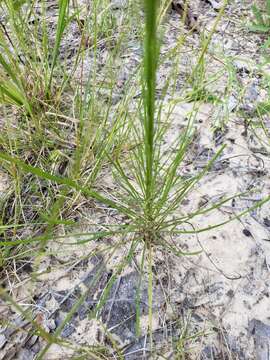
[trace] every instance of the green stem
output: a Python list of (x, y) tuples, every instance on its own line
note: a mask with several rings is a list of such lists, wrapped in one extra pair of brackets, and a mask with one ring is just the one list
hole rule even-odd
[(152, 350), (153, 344), (153, 274), (152, 267), (153, 263), (152, 252), (151, 244), (149, 248), (149, 252), (148, 275), (148, 302), (149, 310), (148, 314), (149, 330), (150, 346), (150, 350)]
[(157, 58), (158, 54), (157, 49), (157, 12), (158, 4), (157, 0), (145, 0), (146, 25), (145, 26), (145, 40), (144, 55), (145, 87), (144, 91), (145, 111), (144, 125), (145, 149), (146, 173), (146, 215), (151, 222), (153, 190), (153, 173), (154, 151), (155, 123), (154, 125), (155, 113), (155, 94), (156, 80)]

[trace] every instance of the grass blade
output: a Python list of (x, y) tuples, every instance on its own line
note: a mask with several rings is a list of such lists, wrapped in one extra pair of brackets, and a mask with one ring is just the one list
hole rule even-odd
[(67, 24), (67, 18), (66, 20), (68, 10), (69, 8), (69, 0), (59, 0), (59, 13), (57, 26), (56, 37), (55, 43), (53, 51), (52, 62), (49, 81), (47, 91), (50, 91), (52, 83), (53, 75), (59, 53), (61, 41), (62, 39), (63, 33)]

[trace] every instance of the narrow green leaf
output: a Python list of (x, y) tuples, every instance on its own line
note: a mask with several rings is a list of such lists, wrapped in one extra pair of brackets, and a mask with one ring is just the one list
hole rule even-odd
[(256, 109), (257, 112), (259, 116), (261, 116), (269, 113), (270, 111), (270, 102), (261, 102), (257, 104)]
[(270, 15), (270, 0), (266, 0), (266, 10), (269, 17)]
[(46, 90), (50, 91), (53, 77), (54, 69), (56, 65), (57, 59), (59, 54), (60, 46), (62, 38), (67, 22), (68, 22), (66, 18), (69, 6), (69, 0), (59, 0), (59, 11), (57, 27), (55, 43), (53, 51), (52, 62), (48, 87), (48, 89)]
[(251, 8), (252, 8), (253, 13), (258, 25), (265, 25), (262, 13), (260, 9), (254, 4), (253, 4)]
[(135, 212), (131, 210), (123, 205), (119, 204), (114, 201), (110, 199), (105, 197), (99, 193), (90, 189), (80, 185), (76, 182), (69, 178), (62, 177), (55, 175), (51, 174), (40, 169), (40, 168), (29, 165), (17, 158), (2, 152), (0, 152), (0, 159), (7, 161), (16, 165), (24, 171), (48, 180), (56, 182), (58, 184), (66, 185), (73, 189), (83, 193), (83, 194), (91, 197), (96, 200), (117, 210), (132, 217), (137, 217)]
[(268, 26), (260, 24), (253, 24), (249, 26), (250, 31), (257, 32), (266, 33), (270, 31), (270, 28)]

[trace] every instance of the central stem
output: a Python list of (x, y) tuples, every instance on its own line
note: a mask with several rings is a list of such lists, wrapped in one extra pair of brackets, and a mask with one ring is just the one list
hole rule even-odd
[(145, 78), (144, 99), (144, 103), (145, 109), (144, 114), (144, 129), (145, 151), (146, 175), (145, 173), (146, 191), (145, 195), (146, 199), (146, 214), (148, 221), (152, 222), (152, 207), (153, 197), (154, 179), (153, 174), (154, 152), (155, 124), (155, 93), (156, 81), (157, 59), (158, 54), (157, 49), (157, 16), (158, 0), (145, 0), (145, 13), (146, 17), (145, 34), (144, 59), (144, 74)]

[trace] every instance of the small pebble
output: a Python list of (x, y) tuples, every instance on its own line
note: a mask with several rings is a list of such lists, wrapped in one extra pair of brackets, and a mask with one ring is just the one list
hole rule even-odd
[(242, 231), (245, 236), (250, 237), (252, 236), (251, 232), (247, 229), (245, 229), (247, 228), (243, 229), (243, 231)]
[(268, 218), (264, 218), (263, 221), (265, 226), (270, 227), (270, 219)]
[(73, 324), (67, 323), (69, 324), (66, 324), (61, 334), (62, 337), (65, 338), (66, 338), (73, 334), (76, 330), (75, 326)]

